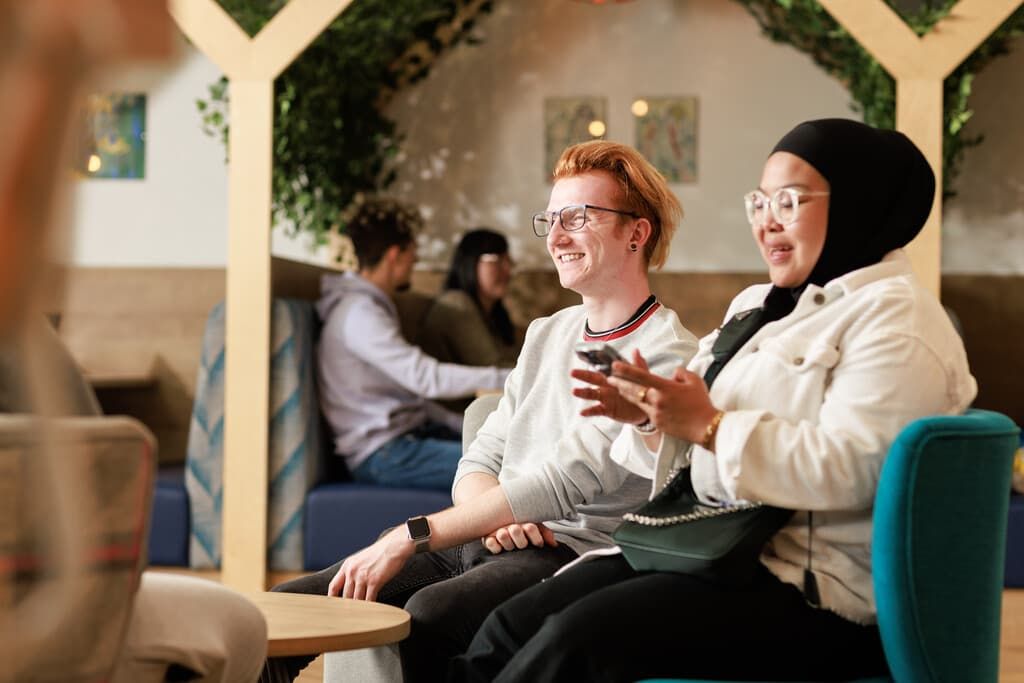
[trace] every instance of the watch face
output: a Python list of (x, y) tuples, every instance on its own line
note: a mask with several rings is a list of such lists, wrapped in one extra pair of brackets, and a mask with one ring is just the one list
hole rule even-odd
[(430, 528), (426, 517), (416, 517), (408, 520), (407, 523), (410, 539), (420, 539), (429, 538), (430, 534)]

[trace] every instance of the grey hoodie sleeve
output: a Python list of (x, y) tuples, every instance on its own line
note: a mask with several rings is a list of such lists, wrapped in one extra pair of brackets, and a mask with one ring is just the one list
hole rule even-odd
[(326, 326), (324, 334), (341, 334), (349, 351), (365, 362), (375, 367), (404, 388), (426, 398), (456, 398), (471, 395), (478, 389), (500, 389), (509, 371), (493, 367), (473, 367), (439, 362), (405, 340), (402, 336), (397, 319), (382, 307), (367, 299), (352, 302), (348, 315), (342, 316), (338, 327)]

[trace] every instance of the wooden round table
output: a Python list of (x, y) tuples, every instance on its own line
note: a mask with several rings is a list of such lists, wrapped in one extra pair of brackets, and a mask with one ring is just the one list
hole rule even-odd
[(356, 649), (393, 643), (404, 639), (410, 631), (410, 615), (402, 609), (379, 603), (324, 596), (286, 593), (261, 592), (244, 594), (263, 612), (268, 628), (268, 656), (311, 655), (335, 651)]

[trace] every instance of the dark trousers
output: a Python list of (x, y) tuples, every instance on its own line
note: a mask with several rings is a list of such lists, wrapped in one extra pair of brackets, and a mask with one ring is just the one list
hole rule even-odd
[[(411, 615), (411, 634), (399, 644), (405, 683), (443, 680), (450, 659), (464, 652), (481, 624), (491, 611), (508, 598), (550, 576), (559, 568), (577, 556), (567, 545), (519, 550), (492, 555), (478, 541), (446, 550), (414, 555), (399, 574), (381, 589), (377, 601), (405, 608)], [(268, 659), (260, 680), (265, 683), (291, 682), (314, 657), (279, 657)], [(340, 562), (325, 570), (275, 586), (272, 591), (326, 595), (329, 583), (340, 567)]]
[(797, 588), (781, 582), (763, 567), (749, 586), (729, 589), (680, 574), (634, 572), (620, 555), (592, 560), (525, 591), (503, 604), (488, 617), (465, 654), (452, 660), (449, 681), (589, 681), (634, 681), (647, 678), (676, 677), (733, 680), (846, 680), (888, 673), (877, 626), (860, 626), (827, 610), (811, 607)]

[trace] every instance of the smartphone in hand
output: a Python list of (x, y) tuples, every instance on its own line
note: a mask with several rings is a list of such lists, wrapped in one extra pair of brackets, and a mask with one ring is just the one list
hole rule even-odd
[(575, 345), (575, 351), (578, 356), (595, 370), (605, 375), (610, 375), (612, 370), (612, 363), (616, 361), (625, 361), (613, 347), (603, 342), (583, 342)]

